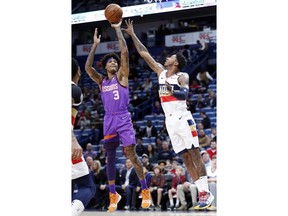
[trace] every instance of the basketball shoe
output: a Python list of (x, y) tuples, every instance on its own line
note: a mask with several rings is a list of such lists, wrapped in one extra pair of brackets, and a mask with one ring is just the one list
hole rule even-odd
[(71, 208), (72, 214), (72, 216), (78, 216), (84, 211), (84, 207), (83, 203), (79, 200), (74, 200), (73, 199)]
[(203, 192), (199, 192), (199, 200), (194, 207), (195, 211), (196, 210), (206, 209), (211, 206), (212, 201), (214, 200), (214, 196), (210, 192), (202, 191)]
[(121, 199), (122, 198), (121, 195), (116, 192), (116, 194), (109, 192), (110, 202), (110, 204), (108, 208), (107, 212), (113, 212), (117, 210), (117, 205), (118, 203)]
[(147, 189), (143, 189), (141, 193), (142, 196), (142, 200), (141, 207), (145, 209), (149, 208), (151, 204), (151, 198), (150, 191)]

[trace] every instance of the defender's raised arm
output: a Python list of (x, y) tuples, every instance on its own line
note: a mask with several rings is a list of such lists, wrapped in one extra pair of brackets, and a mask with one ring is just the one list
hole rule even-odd
[(145, 46), (143, 45), (134, 32), (133, 25), (133, 20), (132, 22), (129, 18), (128, 21), (126, 19), (125, 22), (127, 26), (127, 29), (121, 29), (123, 30), (130, 35), (134, 43), (137, 50), (140, 55), (147, 63), (152, 70), (157, 73), (158, 77), (163, 70), (163, 66), (160, 63), (156, 62), (150, 54)]

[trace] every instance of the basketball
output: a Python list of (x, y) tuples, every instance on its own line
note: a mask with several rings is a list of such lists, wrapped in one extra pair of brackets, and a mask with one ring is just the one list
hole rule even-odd
[(106, 18), (110, 23), (114, 24), (119, 23), (122, 18), (123, 12), (122, 8), (117, 4), (109, 4), (105, 9), (105, 10), (104, 14)]

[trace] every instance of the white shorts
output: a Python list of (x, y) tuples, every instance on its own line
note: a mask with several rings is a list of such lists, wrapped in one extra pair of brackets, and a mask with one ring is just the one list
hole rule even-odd
[(193, 144), (194, 148), (199, 147), (199, 143), (197, 131), (195, 122), (190, 111), (181, 111), (183, 112), (178, 112), (166, 115), (166, 127), (172, 144), (173, 150), (174, 150), (176, 154), (185, 149), (191, 149)]
[(72, 168), (71, 172), (72, 176), (71, 175), (72, 180), (78, 178), (79, 178), (88, 174), (89, 174), (89, 170), (86, 162), (83, 156), (82, 155), (81, 160), (77, 161), (73, 161), (72, 159)]

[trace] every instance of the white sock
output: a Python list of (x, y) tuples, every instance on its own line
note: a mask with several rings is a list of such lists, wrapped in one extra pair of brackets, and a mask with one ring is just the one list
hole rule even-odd
[(194, 182), (198, 190), (198, 192), (200, 192), (204, 189), (202, 189), (201, 178), (198, 179), (198, 180)]
[(179, 199), (176, 199), (176, 205), (174, 206), (178, 207), (179, 205)]
[(83, 203), (79, 200), (74, 200), (73, 199), (71, 208), (72, 216), (78, 216), (84, 211), (84, 207)]
[(204, 191), (209, 192), (208, 183), (207, 176), (201, 176), (198, 180), (194, 182), (197, 187), (198, 191), (199, 192)]
[(207, 191), (205, 192), (209, 192), (209, 190), (207, 176), (203, 176), (198, 179), (201, 179), (202, 190)]
[(174, 204), (173, 199), (168, 200), (170, 201), (170, 206), (174, 206)]

